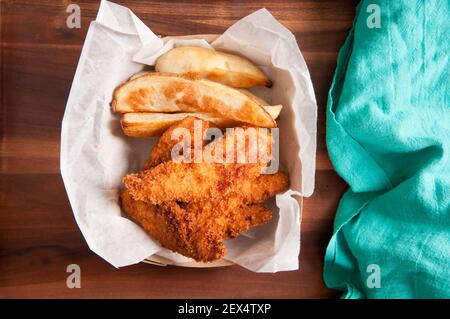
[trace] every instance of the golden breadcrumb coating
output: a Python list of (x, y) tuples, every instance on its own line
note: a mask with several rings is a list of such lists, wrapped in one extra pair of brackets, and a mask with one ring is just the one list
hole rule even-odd
[(227, 251), (223, 240), (233, 238), (252, 227), (269, 222), (272, 213), (261, 204), (245, 205), (231, 209), (224, 201), (216, 203), (211, 202), (182, 205), (172, 202), (158, 206), (134, 200), (126, 189), (122, 194), (120, 199), (122, 210), (143, 227), (145, 231), (155, 239), (159, 241), (162, 246), (199, 261), (207, 262), (222, 258)]
[[(142, 172), (128, 175), (123, 180), (126, 187), (120, 198), (122, 210), (145, 229), (147, 233), (160, 242), (162, 246), (199, 261), (208, 262), (222, 258), (226, 253), (224, 240), (236, 237), (251, 228), (268, 222), (272, 216), (271, 212), (263, 205), (264, 201), (289, 188), (289, 179), (282, 171), (271, 175), (261, 173), (269, 161), (271, 153), (271, 135), (257, 132), (257, 144), (252, 149), (262, 153), (254, 163), (247, 163), (252, 156), (250, 152), (243, 152), (246, 163), (239, 163), (237, 153), (245, 147), (248, 151), (250, 138), (256, 128), (245, 127), (232, 131), (206, 145), (202, 142), (199, 147), (214, 157), (222, 147), (225, 151), (224, 156), (234, 156), (234, 163), (213, 163), (204, 161), (199, 163), (178, 163), (171, 161), (171, 152), (173, 147), (179, 140), (172, 141), (172, 132), (179, 127), (188, 129), (193, 136), (195, 118), (189, 117), (170, 127), (162, 136), (151, 152)], [(202, 121), (202, 135), (209, 126), (206, 121)], [(194, 148), (194, 141), (191, 139), (191, 152)]]

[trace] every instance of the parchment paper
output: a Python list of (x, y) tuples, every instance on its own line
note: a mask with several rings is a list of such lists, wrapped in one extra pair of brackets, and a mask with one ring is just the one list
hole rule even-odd
[[(82, 51), (67, 104), (62, 124), (61, 147), (61, 172), (76, 220), (91, 250), (116, 267), (120, 267), (138, 263), (154, 253), (179, 263), (192, 260), (164, 249), (138, 226), (123, 215), (118, 204), (118, 195), (123, 186), (121, 180), (127, 173), (139, 171), (155, 140), (126, 137), (121, 131), (118, 115), (111, 112), (110, 104), (114, 88), (147, 65), (152, 65), (157, 57), (174, 46), (191, 45), (211, 47), (205, 40), (170, 40), (166, 44), (127, 8), (107, 1), (102, 1), (96, 20), (91, 23)], [(253, 229), (244, 235), (226, 242), (228, 252), (225, 259), (256, 272), (274, 272), (298, 269), (298, 258), (300, 247), (300, 210), (297, 200), (290, 195), (310, 196), (313, 192), (314, 184), (316, 140), (316, 116), (317, 108), (312, 85), (307, 67), (292, 33), (278, 22), (266, 9), (261, 9), (238, 21), (210, 45), (215, 49), (234, 52), (247, 57), (262, 68), (275, 84), (272, 88), (259, 88), (252, 91), (272, 104), (284, 104), (278, 123), (280, 128), (280, 150), (281, 164), (290, 175), (291, 189), (270, 202), (274, 216), (269, 224)]]

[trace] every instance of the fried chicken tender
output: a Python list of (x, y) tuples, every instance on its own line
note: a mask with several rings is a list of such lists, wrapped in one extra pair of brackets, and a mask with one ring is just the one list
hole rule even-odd
[[(143, 201), (153, 204), (176, 200), (186, 202), (210, 199), (215, 200), (221, 197), (225, 197), (230, 193), (238, 193), (244, 184), (257, 178), (270, 160), (270, 150), (272, 142), (271, 134), (266, 131), (262, 134), (255, 127), (247, 127), (234, 130), (208, 144), (205, 148), (211, 156), (216, 157), (218, 151), (223, 157), (230, 158), (232, 163), (216, 163), (212, 161), (205, 161), (198, 163), (176, 163), (172, 161), (164, 162), (152, 168), (148, 166), (154, 163), (151, 157), (155, 154), (167, 154), (167, 143), (162, 143), (160, 148), (157, 152), (150, 155), (150, 159), (147, 166), (151, 169), (135, 174), (128, 174), (123, 181), (134, 199)], [(164, 156), (158, 158), (163, 160)]]
[[(241, 203), (237, 205), (237, 202), (230, 202), (228, 197), (228, 199), (213, 201), (192, 202), (184, 205), (176, 203), (175, 205), (190, 214), (197, 214), (199, 224), (204, 224), (213, 232), (221, 234), (222, 239), (228, 239), (237, 237), (240, 233), (244, 232), (253, 227), (267, 223), (272, 217), (271, 213), (263, 204), (245, 204)], [(170, 208), (174, 209), (174, 205)]]
[(122, 209), (137, 222), (154, 238), (159, 241), (162, 246), (199, 261), (211, 261), (222, 258), (226, 252), (223, 240), (230, 238), (234, 238), (251, 228), (268, 222), (271, 218), (271, 212), (264, 207), (263, 202), (278, 193), (288, 188), (288, 178), (283, 172), (272, 175), (261, 175), (255, 180), (248, 180), (241, 184), (239, 191), (227, 197), (215, 200), (207, 199), (202, 201), (185, 203), (172, 201), (156, 205), (133, 199), (129, 191), (125, 190), (122, 196)]
[[(273, 215), (262, 203), (278, 193), (288, 189), (289, 181), (287, 176), (280, 172), (270, 175), (261, 173), (271, 159), (272, 138), (270, 132), (253, 127), (245, 127), (230, 131), (206, 145), (204, 141), (198, 145), (194, 145), (193, 137), (196, 118), (190, 117), (174, 125), (165, 132), (152, 150), (148, 159), (144, 166), (145, 171), (127, 175), (123, 181), (126, 187), (120, 198), (122, 210), (143, 227), (148, 234), (160, 242), (162, 246), (199, 261), (207, 262), (222, 258), (226, 252), (224, 240), (235, 237), (251, 228), (268, 222)], [(190, 145), (191, 154), (195, 148), (201, 148), (204, 161), (197, 163), (177, 163), (171, 160), (172, 147), (182, 139), (172, 140), (172, 134), (176, 128), (186, 128), (190, 133), (192, 138)], [(209, 126), (206, 121), (201, 121), (203, 135)], [(224, 163), (217, 163), (218, 156)]]
[(269, 222), (272, 213), (261, 204), (247, 205), (231, 208), (227, 205), (226, 201), (197, 203), (193, 203), (181, 205), (175, 202), (171, 202), (157, 206), (133, 199), (127, 189), (123, 191), (120, 199), (122, 210), (142, 226), (147, 233), (160, 242), (162, 246), (199, 261), (207, 262), (222, 258), (227, 251), (223, 241), (229, 238), (233, 238), (252, 227)]
[[(203, 136), (210, 126), (209, 122), (201, 120), (195, 117), (190, 116), (176, 123), (170, 127), (163, 133), (158, 141), (151, 150), (149, 158), (144, 164), (143, 169), (146, 170), (163, 162), (171, 160), (171, 156), (172, 148), (183, 139), (183, 135), (179, 135), (178, 138), (172, 139), (175, 130), (180, 129), (186, 129), (189, 133), (191, 138), (190, 145), (185, 149), (193, 152), (195, 148), (202, 150), (205, 143)], [(199, 138), (196, 146), (194, 142), (195, 136), (195, 126), (196, 120), (199, 128), (198, 132), (202, 132)], [(176, 154), (181, 156), (184, 154)]]
[[(185, 129), (189, 132), (190, 138), (189, 143), (184, 150), (190, 153), (190, 157), (192, 160), (196, 150), (204, 153), (202, 157), (202, 161), (213, 162), (219, 162), (251, 163), (262, 162), (266, 163), (270, 161), (272, 137), (270, 131), (264, 128), (258, 128), (250, 126), (235, 128), (205, 146), (205, 135), (209, 128), (213, 127), (210, 122), (194, 117), (188, 117), (173, 125), (165, 131), (151, 151), (148, 159), (144, 164), (143, 169), (147, 170), (161, 163), (172, 159), (172, 148), (182, 141), (183, 135), (173, 136), (174, 132), (178, 129)], [(199, 136), (195, 137), (195, 124), (198, 128), (197, 131)], [(175, 154), (181, 158), (183, 154)], [(194, 142), (197, 137), (197, 143)]]
[(272, 135), (269, 129), (250, 126), (243, 127), (238, 127), (227, 130), (225, 134), (205, 146), (203, 154), (204, 156), (203, 160), (207, 162), (234, 163), (258, 163), (263, 165), (267, 165), (271, 159), (272, 151)]
[(259, 176), (253, 180), (245, 180), (237, 184), (234, 191), (233, 191), (226, 197), (227, 203), (230, 207), (235, 207), (242, 203), (246, 204), (255, 203), (262, 203), (279, 193), (286, 191), (289, 187), (289, 179), (287, 175), (281, 172), (278, 172), (274, 174), (264, 174)]
[[(254, 164), (229, 164), (201, 163), (197, 164), (193, 163), (181, 163), (165, 162), (152, 169), (135, 174), (130, 174), (125, 177), (123, 181), (125, 185), (134, 199), (144, 201), (153, 204), (159, 204), (169, 201), (180, 201), (185, 202), (200, 201), (208, 199), (215, 200), (232, 195), (238, 196), (244, 200), (253, 196), (252, 191), (259, 186), (255, 181), (260, 174), (261, 166)], [(276, 174), (277, 180), (282, 179), (287, 180), (282, 175)], [(270, 182), (264, 186), (272, 186)], [(261, 186), (262, 191), (267, 191)]]

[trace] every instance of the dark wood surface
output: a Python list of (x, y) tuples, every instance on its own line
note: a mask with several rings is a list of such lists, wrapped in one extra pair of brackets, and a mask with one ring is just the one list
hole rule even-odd
[[(60, 129), (65, 106), (81, 49), (90, 21), (94, 20), (99, 5), (98, 1), (73, 1), (81, 6), (81, 29), (67, 29), (66, 24), (66, 8), (70, 1), (61, 0), (37, 1), (26, 0), (1, 1), (1, 119), (0, 234), (0, 297), (184, 297), (318, 298), (339, 297), (338, 293), (325, 287), (322, 277), (324, 251), (332, 231), (332, 224), (338, 201), (347, 187), (333, 170), (327, 155), (325, 143), (325, 108), (328, 90), (335, 67), (337, 54), (352, 23), (356, 0), (342, 1), (255, 1), (119, 1), (132, 9), (156, 34), (175, 35), (221, 33), (236, 20), (262, 7), (268, 8), (274, 16), (294, 33), (310, 70), (319, 107), (316, 188), (314, 195), (304, 200), (300, 270), (273, 274), (255, 274), (237, 266), (215, 269), (188, 269), (177, 267), (162, 267), (140, 264), (120, 269), (116, 269), (90, 251), (75, 222), (60, 174), (59, 163)], [(80, 264), (82, 270), (81, 289), (67, 289), (66, 284), (66, 266), (72, 263)]]

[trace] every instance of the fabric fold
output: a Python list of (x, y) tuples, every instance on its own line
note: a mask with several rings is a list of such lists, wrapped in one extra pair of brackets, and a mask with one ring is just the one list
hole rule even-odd
[[(326, 251), (324, 273), (324, 279), (328, 287), (343, 290), (343, 298), (450, 298), (450, 93), (448, 85), (450, 79), (448, 57), (450, 50), (448, 39), (450, 6), (448, 1), (371, 1), (361, 1), (358, 6), (353, 27), (339, 54), (336, 72), (329, 93), (327, 109), (327, 148), (335, 170), (351, 187), (341, 199), (337, 212), (333, 235)], [(369, 22), (380, 18), (379, 28)]]

